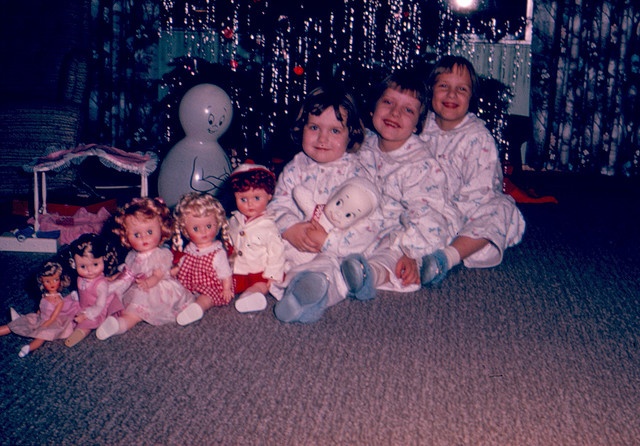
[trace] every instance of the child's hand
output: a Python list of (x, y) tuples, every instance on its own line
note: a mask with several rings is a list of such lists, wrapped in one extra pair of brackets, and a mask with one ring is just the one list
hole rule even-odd
[(86, 320), (87, 318), (87, 317), (84, 313), (80, 313), (74, 317), (74, 321), (78, 323), (80, 323)]
[(318, 253), (322, 248), (327, 238), (328, 234), (322, 225), (313, 219), (310, 223), (311, 223), (311, 228), (306, 231), (309, 238), (315, 245), (317, 247)]
[(420, 284), (420, 275), (418, 270), (417, 263), (415, 260), (403, 255), (397, 263), (395, 273), (398, 278), (401, 279), (403, 287), (414, 284)]
[(316, 242), (310, 238), (307, 232), (312, 229), (313, 226), (311, 222), (300, 222), (289, 227), (283, 234), (283, 238), (293, 245), (297, 250), (304, 252), (308, 252), (319, 253), (321, 246), (318, 247)]

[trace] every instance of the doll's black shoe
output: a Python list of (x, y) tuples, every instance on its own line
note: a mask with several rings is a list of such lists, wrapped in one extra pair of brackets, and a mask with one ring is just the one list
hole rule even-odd
[(446, 255), (443, 250), (438, 250), (433, 253), (425, 256), (422, 259), (422, 263), (420, 271), (421, 282), (422, 286), (435, 285), (443, 281), (449, 271), (448, 262)]
[(363, 301), (369, 300), (374, 298), (376, 294), (375, 283), (375, 279), (373, 271), (366, 259), (360, 254), (351, 254), (343, 260), (340, 267), (342, 275), (347, 285), (348, 291), (348, 297)]
[(287, 287), (282, 298), (276, 305), (274, 311), (277, 318), (283, 322), (293, 322), (310, 323), (315, 322), (320, 319), (327, 307), (329, 282), (325, 275), (317, 272), (309, 272), (305, 271), (298, 274), (293, 278)]

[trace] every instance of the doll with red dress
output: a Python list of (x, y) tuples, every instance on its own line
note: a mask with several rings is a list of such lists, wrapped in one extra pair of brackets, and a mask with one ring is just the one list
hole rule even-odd
[[(176, 231), (173, 241), (173, 248), (180, 253), (177, 267), (173, 272), (182, 285), (194, 294), (196, 300), (179, 313), (176, 319), (179, 324), (184, 326), (201, 319), (206, 311), (212, 307), (228, 305), (234, 297), (232, 274), (225, 247), (218, 238), (219, 232), (225, 241), (227, 232), (227, 224), (225, 210), (219, 201), (210, 194), (193, 192), (182, 195), (174, 211), (174, 217), (176, 224)], [(189, 241), (183, 249), (184, 239)]]

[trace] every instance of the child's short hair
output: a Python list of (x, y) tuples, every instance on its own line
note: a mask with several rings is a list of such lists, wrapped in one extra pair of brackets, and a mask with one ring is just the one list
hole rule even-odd
[(410, 94), (414, 96), (421, 104), (420, 113), (417, 126), (417, 133), (422, 132), (422, 127), (426, 117), (427, 109), (427, 87), (422, 77), (417, 71), (410, 69), (397, 70), (386, 77), (373, 90), (369, 103), (371, 114), (374, 110), (378, 101), (383, 95), (387, 89), (391, 89)]
[(117, 211), (114, 218), (116, 225), (112, 232), (118, 235), (123, 246), (130, 248), (132, 247), (127, 239), (125, 224), (126, 218), (133, 217), (142, 220), (150, 220), (156, 218), (160, 219), (161, 233), (161, 242), (169, 240), (173, 233), (173, 221), (171, 212), (162, 198), (135, 198)]
[(104, 263), (104, 273), (108, 278), (117, 272), (118, 262), (118, 255), (116, 247), (104, 236), (92, 233), (85, 233), (69, 244), (70, 261), (73, 266), (73, 257), (76, 255), (83, 257), (89, 253), (95, 258), (102, 258)]
[(227, 233), (228, 229), (228, 225), (226, 217), (226, 213), (222, 205), (216, 198), (209, 194), (193, 192), (183, 195), (174, 209), (175, 227), (175, 231), (173, 237), (173, 248), (179, 251), (183, 248), (184, 242), (183, 238), (185, 217), (189, 215), (197, 217), (202, 217), (214, 215), (216, 220), (216, 232), (220, 231), (222, 240), (226, 246), (228, 237)]
[(250, 189), (261, 189), (270, 195), (274, 195), (276, 183), (276, 175), (264, 166), (252, 164), (242, 164), (234, 170), (230, 176), (230, 186), (233, 193), (244, 192)]
[(428, 102), (430, 105), (433, 95), (433, 89), (439, 75), (445, 73), (451, 73), (457, 69), (466, 69), (470, 75), (471, 83), (471, 95), (469, 107), (471, 111), (475, 112), (477, 108), (476, 100), (478, 89), (478, 77), (472, 63), (467, 59), (461, 56), (445, 55), (438, 61), (432, 70), (427, 80), (427, 86)]
[(62, 266), (60, 263), (52, 261), (48, 261), (43, 264), (38, 273), (37, 278), (39, 288), (41, 292), (46, 291), (43, 284), (43, 278), (53, 276), (57, 274), (60, 276), (60, 290), (67, 288), (70, 284), (70, 277), (66, 274), (65, 274)]
[(347, 148), (347, 152), (356, 152), (364, 139), (364, 127), (355, 99), (344, 87), (337, 83), (332, 83), (317, 87), (306, 96), (302, 103), (298, 114), (290, 132), (292, 138), (295, 144), (300, 146), (302, 142), (302, 133), (310, 115), (318, 116), (331, 107), (335, 111), (336, 117), (341, 123), (344, 119), (341, 112), (343, 110), (346, 117), (345, 127), (349, 130), (349, 142)]

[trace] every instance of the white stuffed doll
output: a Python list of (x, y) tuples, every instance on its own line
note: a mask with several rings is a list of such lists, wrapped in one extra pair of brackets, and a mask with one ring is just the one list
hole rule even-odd
[(375, 210), (379, 203), (378, 192), (374, 184), (365, 178), (354, 177), (344, 182), (331, 196), (326, 204), (317, 204), (312, 202), (312, 192), (304, 186), (297, 186), (293, 191), (293, 199), (308, 220), (315, 220), (328, 232), (335, 228), (339, 230), (347, 229), (357, 222), (367, 217)]

